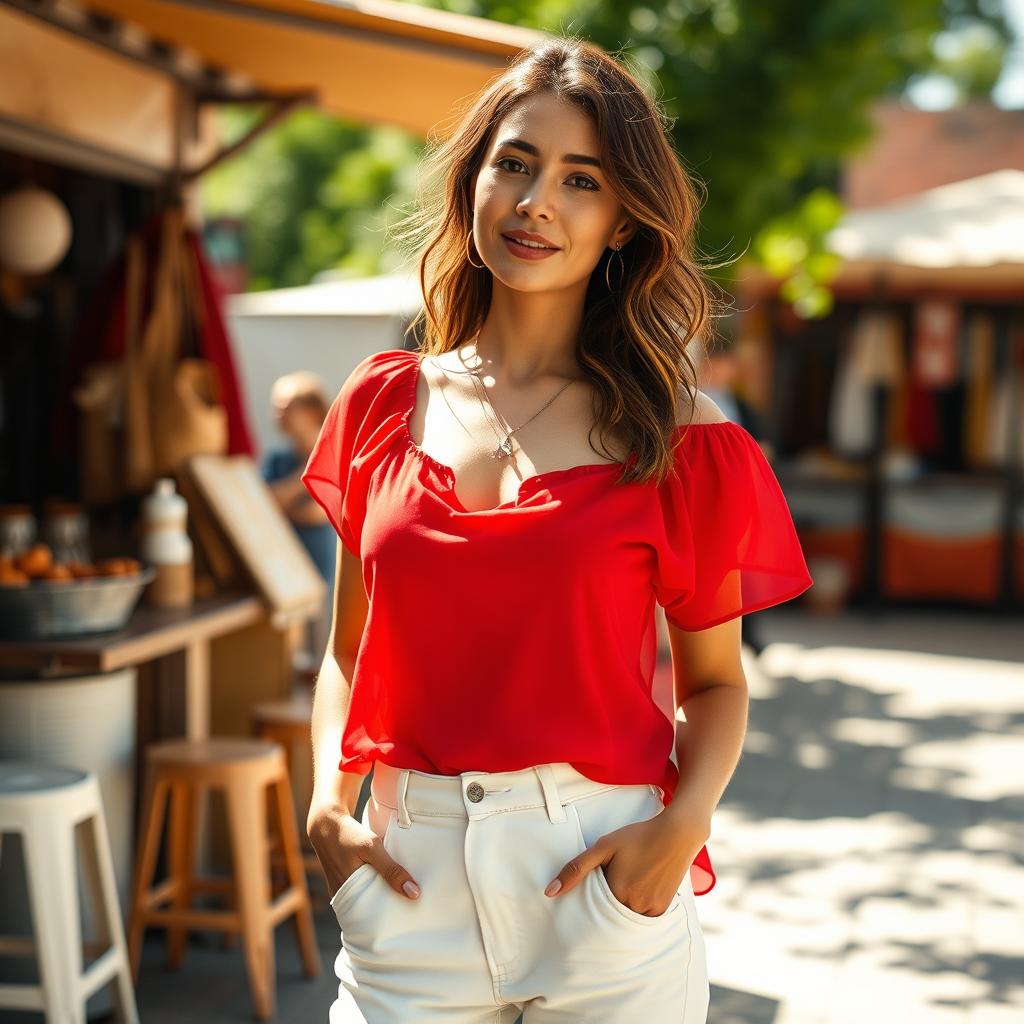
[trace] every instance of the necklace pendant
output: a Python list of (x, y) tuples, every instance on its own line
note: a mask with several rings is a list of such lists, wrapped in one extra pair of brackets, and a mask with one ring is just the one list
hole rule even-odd
[(494, 453), (494, 458), (501, 458), (512, 455), (513, 451), (510, 436), (507, 436), (499, 445), (497, 449)]

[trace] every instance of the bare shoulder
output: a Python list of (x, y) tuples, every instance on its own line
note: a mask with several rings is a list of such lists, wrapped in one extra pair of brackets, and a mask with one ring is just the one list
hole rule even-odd
[(676, 421), (677, 425), (693, 423), (709, 423), (724, 422), (728, 419), (714, 400), (698, 389), (693, 398), (684, 390), (679, 396), (676, 411)]

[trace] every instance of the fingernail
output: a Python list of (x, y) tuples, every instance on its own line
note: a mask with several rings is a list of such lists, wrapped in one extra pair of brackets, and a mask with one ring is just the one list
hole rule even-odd
[(414, 882), (407, 880), (402, 887), (406, 894), (412, 898), (418, 897), (420, 891), (418, 886)]
[(562, 888), (562, 884), (560, 879), (557, 878), (550, 882), (545, 891), (545, 895), (549, 896), (553, 896)]

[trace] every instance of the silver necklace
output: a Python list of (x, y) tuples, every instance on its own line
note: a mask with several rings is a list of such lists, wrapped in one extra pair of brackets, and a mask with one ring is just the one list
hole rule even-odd
[[(507, 428), (507, 424), (503, 424), (501, 431), (494, 431), (499, 439), (499, 443), (496, 449), (490, 452), (491, 458), (500, 459), (508, 457), (514, 453), (511, 441), (512, 435), (524, 427), (542, 412), (569, 386), (575, 381), (569, 380), (535, 413), (527, 420), (515, 427)], [(501, 422), (501, 418), (487, 394), (487, 390), (478, 379), (478, 374), (467, 370), (476, 388), (483, 393), (483, 397), (492, 414), (488, 416), (485, 408), (485, 416), (493, 431), (495, 422)], [(446, 370), (438, 364), (445, 376), (449, 376)]]

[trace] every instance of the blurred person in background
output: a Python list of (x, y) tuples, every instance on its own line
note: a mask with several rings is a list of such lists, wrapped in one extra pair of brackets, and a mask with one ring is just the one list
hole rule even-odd
[[(772, 446), (765, 438), (763, 419), (757, 411), (737, 390), (743, 374), (743, 367), (739, 359), (735, 342), (724, 342), (708, 349), (702, 364), (700, 387), (702, 391), (716, 403), (726, 417), (748, 431), (758, 443), (770, 463), (773, 457)], [(741, 628), (742, 642), (748, 645), (756, 656), (760, 656), (765, 646), (758, 626), (754, 616), (758, 613), (749, 613), (742, 617)]]
[(313, 651), (321, 649), (326, 638), (335, 581), (336, 535), (324, 511), (310, 496), (300, 478), (324, 421), (330, 403), (323, 380), (310, 371), (295, 371), (276, 380), (271, 389), (271, 403), (275, 424), (286, 440), (267, 452), (263, 460), (262, 474), (277, 502), (292, 524), (299, 539), (316, 565), (328, 587), (322, 620), (314, 624), (309, 641)]

